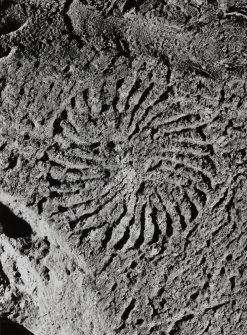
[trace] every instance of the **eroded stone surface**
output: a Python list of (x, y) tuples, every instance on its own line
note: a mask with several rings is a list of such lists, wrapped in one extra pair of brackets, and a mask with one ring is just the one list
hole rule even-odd
[(0, 30), (0, 170), (0, 250), (0, 316), (23, 325), (34, 334), (98, 334), (102, 335), (129, 334), (175, 335), (184, 334), (246, 334), (246, 220), (247, 216), (246, 193), (246, 31), (247, 9), (245, 1), (155, 1), (82, 1), (78, 0), (64, 1), (1, 1)]

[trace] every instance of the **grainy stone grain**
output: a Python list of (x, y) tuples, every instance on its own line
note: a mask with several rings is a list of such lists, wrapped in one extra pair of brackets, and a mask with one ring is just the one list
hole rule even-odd
[(0, 0), (0, 325), (3, 335), (12, 333), (43, 335), (243, 335), (247, 333), (246, 241), (247, 205), (247, 112), (246, 74), (247, 56), (247, 6), (245, 0), (134, 0)]

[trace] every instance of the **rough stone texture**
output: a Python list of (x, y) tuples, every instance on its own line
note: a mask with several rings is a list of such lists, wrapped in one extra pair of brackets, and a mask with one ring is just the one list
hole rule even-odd
[[(246, 226), (247, 220), (247, 103), (246, 80), (247, 48), (247, 5), (245, 0), (63, 0), (0, 0), (0, 292), (0, 313), (3, 333), (9, 334), (15, 322), (37, 335), (193, 335), (247, 335), (247, 268), (246, 264), (247, 238)], [(19, 332), (30, 333), (22, 327)]]

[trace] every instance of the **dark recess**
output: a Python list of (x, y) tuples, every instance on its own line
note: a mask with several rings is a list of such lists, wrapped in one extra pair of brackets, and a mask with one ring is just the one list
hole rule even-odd
[(0, 7), (1, 11), (3, 11), (9, 8), (13, 3), (13, 1), (9, 0), (0, 0)]
[(13, 213), (11, 212), (9, 208), (1, 203), (0, 204), (0, 232), (11, 238), (15, 238), (26, 237), (32, 234), (32, 230), (29, 224), (24, 220), (18, 217)]
[(22, 326), (12, 322), (6, 319), (0, 318), (0, 334), (3, 335), (35, 335), (32, 333)]

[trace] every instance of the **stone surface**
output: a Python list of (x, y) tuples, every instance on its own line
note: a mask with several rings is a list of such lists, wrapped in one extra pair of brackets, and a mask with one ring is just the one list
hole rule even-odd
[(20, 324), (19, 332), (37, 335), (200, 335), (204, 334), (243, 335), (247, 333), (246, 243), (247, 203), (247, 112), (246, 74), (247, 54), (247, 1), (228, 0), (116, 0), (0, 0), (0, 23), (0, 320), (3, 334), (8, 334)]

